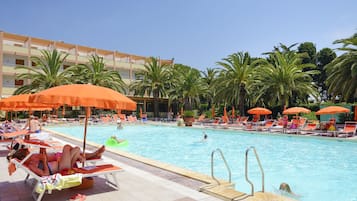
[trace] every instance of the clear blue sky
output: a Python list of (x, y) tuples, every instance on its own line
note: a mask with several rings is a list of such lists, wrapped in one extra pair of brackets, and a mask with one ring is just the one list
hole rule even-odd
[(333, 40), (349, 37), (357, 32), (357, 0), (301, 0), (297, 1), (281, 0), (143, 0), (64, 0), (57, 1), (45, 0), (2, 0), (0, 4), (0, 30), (8, 32), (53, 40), (59, 40), (71, 43), (145, 56), (153, 56), (165, 59), (175, 58), (175, 63), (182, 63), (202, 70), (208, 68), (216, 67), (215, 63), (230, 54), (240, 51), (247, 51), (253, 56), (261, 56), (261, 53), (270, 51), (280, 43), (287, 45), (309, 41), (314, 43), (319, 50), (325, 47), (336, 48), (341, 46), (332, 45)]

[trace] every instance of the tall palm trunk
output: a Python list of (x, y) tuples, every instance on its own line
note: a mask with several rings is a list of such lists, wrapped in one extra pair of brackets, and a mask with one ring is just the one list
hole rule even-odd
[(159, 91), (157, 90), (153, 90), (154, 104), (154, 118), (158, 118), (159, 116)]
[(245, 114), (244, 106), (245, 94), (246, 96), (245, 90), (245, 86), (243, 85), (240, 86), (240, 90), (239, 105), (239, 110), (241, 115), (244, 116)]
[(185, 97), (185, 104), (183, 105), (185, 105), (184, 109), (187, 110), (192, 110), (192, 106), (191, 99), (187, 97), (186, 99)]

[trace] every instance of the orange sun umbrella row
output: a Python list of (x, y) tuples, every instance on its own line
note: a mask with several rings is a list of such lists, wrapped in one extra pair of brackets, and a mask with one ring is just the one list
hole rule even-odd
[[(339, 106), (330, 106), (323, 108), (316, 112), (315, 114), (318, 115), (329, 114), (346, 113), (350, 112), (350, 109)], [(309, 113), (312, 111), (308, 109), (303, 107), (290, 107), (292, 108), (285, 109), (283, 112), (283, 114), (294, 114), (305, 113)], [(258, 107), (257, 107), (249, 110), (248, 111), (249, 114), (261, 115), (265, 115), (272, 114), (272, 111), (266, 108)]]
[(56, 87), (50, 88), (46, 90), (39, 92), (30, 96), (30, 102), (36, 103), (53, 104), (57, 104), (73, 106), (79, 106), (86, 107), (86, 114), (84, 131), (83, 146), (83, 153), (85, 152), (88, 118), (88, 114), (91, 107), (103, 109), (122, 110), (136, 110), (136, 103), (132, 100), (124, 95), (118, 92), (111, 89), (94, 85), (88, 84), (73, 84), (69, 85), (64, 85)]
[[(87, 117), (88, 117), (91, 107), (103, 109), (122, 110), (136, 110), (136, 103), (132, 100), (124, 95), (118, 92), (108, 88), (93, 85), (89, 84), (73, 84), (69, 85), (64, 85), (47, 89), (37, 93), (29, 95), (30, 94), (15, 96), (11, 97), (0, 101), (0, 109), (3, 108), (9, 109), (24, 108), (28, 107), (28, 109), (41, 108), (45, 107), (50, 108), (58, 107), (61, 105), (75, 106), (79, 106), (86, 107), (86, 114), (84, 131), (83, 146), (83, 153), (85, 152), (86, 140), (87, 125), (88, 121)], [(20, 102), (15, 98), (22, 98)]]

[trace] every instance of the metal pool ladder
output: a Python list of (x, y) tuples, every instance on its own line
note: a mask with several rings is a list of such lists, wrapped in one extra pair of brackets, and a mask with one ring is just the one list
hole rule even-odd
[(229, 183), (231, 183), (231, 171), (225, 158), (222, 151), (220, 150), (222, 149), (217, 148), (216, 150), (212, 151), (211, 156), (211, 175), (214, 180), (219, 184), (220, 184), (219, 180), (215, 178), (214, 173), (214, 156), (215, 152), (218, 152), (219, 153), (221, 157), (224, 162), (224, 163), (229, 175)]
[(251, 194), (253, 197), (254, 193), (254, 187), (253, 183), (249, 180), (248, 175), (248, 154), (250, 150), (253, 150), (259, 166), (262, 176), (262, 192), (264, 192), (264, 173), (261, 163), (259, 159), (259, 157), (254, 146), (249, 147), (246, 151), (245, 158), (245, 177), (246, 181), (250, 184), (251, 188)]

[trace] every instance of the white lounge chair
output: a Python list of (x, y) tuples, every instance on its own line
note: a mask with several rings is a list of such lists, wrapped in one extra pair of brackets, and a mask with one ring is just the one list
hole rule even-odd
[[(85, 178), (104, 175), (107, 183), (117, 190), (119, 189), (119, 185), (116, 178), (116, 173), (123, 171), (123, 169), (119, 167), (109, 164), (91, 166), (80, 168), (73, 168), (74, 174), (62, 176), (62, 175), (58, 173), (53, 175), (47, 176), (40, 176), (36, 174), (23, 163), (29, 158), (27, 157), (21, 161), (17, 159), (11, 159), (11, 163), (13, 163), (17, 169), (23, 169), (27, 175), (25, 179), (26, 183), (30, 177), (35, 179), (36, 183), (32, 191), (32, 195), (35, 200), (38, 201), (42, 200), (43, 197), (47, 190), (48, 195), (54, 190), (59, 190), (76, 186), (80, 185), (82, 181), (82, 178)], [(110, 180), (108, 176), (112, 176)]]
[(346, 121), (344, 127), (342, 131), (338, 131), (337, 133), (337, 137), (351, 137), (355, 136), (357, 128), (357, 122), (354, 122)]
[[(36, 184), (32, 192), (34, 199), (38, 201), (42, 200), (42, 198), (46, 191), (50, 194), (52, 190), (59, 190), (64, 188), (68, 188), (82, 184), (77, 181), (85, 178), (103, 175), (108, 183), (113, 187), (118, 190), (119, 186), (116, 177), (116, 173), (123, 171), (123, 169), (119, 167), (115, 166), (111, 164), (107, 164), (95, 165), (100, 159), (86, 160), (86, 164), (91, 164), (91, 166), (87, 166), (80, 168), (73, 168), (75, 175), (63, 176), (59, 174), (53, 174), (55, 175), (41, 177), (35, 173), (24, 164), (35, 152), (30, 152), (25, 158), (21, 160), (15, 159), (11, 159), (10, 163), (15, 169), (20, 169), (24, 170), (27, 174), (25, 182), (31, 177), (35, 179)], [(51, 145), (41, 141), (33, 140), (22, 140), (16, 139), (22, 145), (30, 146), (35, 147), (40, 149), (44, 149), (51, 148)], [(48, 181), (56, 181), (53, 185), (48, 183)], [(108, 176), (112, 177), (111, 181)], [(56, 178), (60, 179), (57, 181)]]

